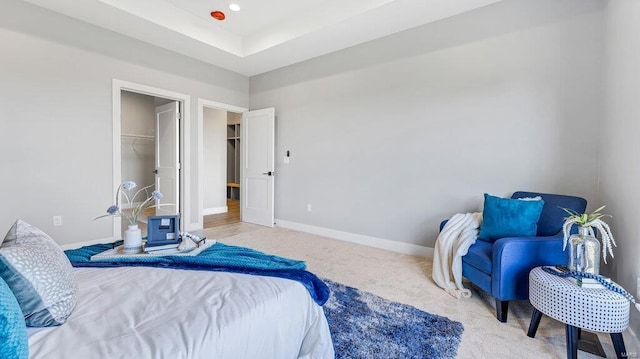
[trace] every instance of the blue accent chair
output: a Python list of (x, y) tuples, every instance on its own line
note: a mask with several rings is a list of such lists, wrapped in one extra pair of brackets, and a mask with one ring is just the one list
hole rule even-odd
[[(481, 240), (477, 240), (469, 249), (468, 253), (462, 259), (462, 272), (463, 276), (480, 288), (495, 297), (497, 319), (502, 322), (507, 322), (508, 301), (529, 299), (528, 277), (530, 270), (537, 266), (550, 265), (566, 265), (566, 254), (563, 250), (563, 242), (562, 225), (567, 214), (561, 208), (567, 208), (582, 213), (586, 210), (587, 201), (583, 198), (571, 196), (520, 191), (513, 194), (511, 198), (519, 198), (540, 196), (545, 202), (537, 227), (537, 237), (513, 237), (501, 238), (492, 243)], [(441, 228), (445, 225), (443, 221)]]

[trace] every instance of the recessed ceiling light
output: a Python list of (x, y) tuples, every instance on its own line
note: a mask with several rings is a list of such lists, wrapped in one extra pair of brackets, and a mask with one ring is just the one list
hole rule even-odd
[(215, 19), (221, 21), (225, 19), (225, 14), (223, 12), (219, 11), (214, 11), (209, 14)]
[(233, 3), (229, 5), (229, 9), (233, 11), (240, 11), (240, 6), (237, 4)]

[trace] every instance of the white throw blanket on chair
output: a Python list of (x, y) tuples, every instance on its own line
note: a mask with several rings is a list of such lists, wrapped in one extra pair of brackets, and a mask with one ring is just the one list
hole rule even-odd
[(445, 225), (438, 237), (435, 244), (432, 273), (432, 277), (436, 284), (453, 296), (457, 298), (463, 297), (467, 298), (471, 296), (471, 291), (462, 285), (462, 257), (467, 254), (469, 247), (476, 241), (482, 220), (482, 213), (467, 213), (465, 214), (455, 214)]

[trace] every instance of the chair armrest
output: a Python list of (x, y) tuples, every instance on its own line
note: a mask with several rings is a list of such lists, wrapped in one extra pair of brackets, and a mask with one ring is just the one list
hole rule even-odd
[(492, 291), (494, 296), (502, 300), (523, 299), (528, 299), (528, 277), (530, 270), (538, 266), (566, 264), (566, 254), (563, 250), (563, 241), (562, 232), (554, 236), (538, 237), (514, 237), (502, 238), (494, 242), (492, 262)]

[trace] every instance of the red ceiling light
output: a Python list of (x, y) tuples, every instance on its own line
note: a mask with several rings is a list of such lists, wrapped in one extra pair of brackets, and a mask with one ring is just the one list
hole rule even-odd
[(220, 21), (224, 20), (226, 16), (225, 15), (223, 12), (219, 11), (212, 11), (210, 14), (213, 18)]

